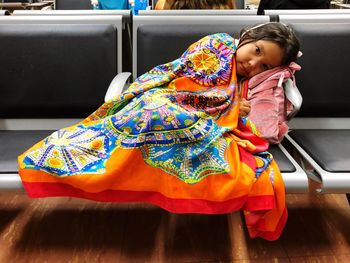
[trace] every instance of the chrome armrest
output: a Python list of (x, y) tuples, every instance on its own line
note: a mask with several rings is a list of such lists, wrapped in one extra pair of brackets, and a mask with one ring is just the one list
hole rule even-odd
[(111, 82), (105, 95), (104, 101), (106, 102), (110, 100), (114, 97), (122, 93), (126, 83), (131, 75), (131, 73), (129, 72), (123, 72), (116, 75)]
[(295, 116), (300, 109), (302, 104), (303, 99), (301, 94), (297, 87), (296, 87), (291, 79), (288, 79), (284, 84), (284, 91), (287, 98), (292, 104), (293, 106), (293, 111), (288, 115), (288, 119), (290, 119)]
[(12, 174), (8, 173), (10, 174), (0, 174), (0, 191), (7, 190), (23, 190), (23, 187), (21, 179), (19, 175), (17, 174)]

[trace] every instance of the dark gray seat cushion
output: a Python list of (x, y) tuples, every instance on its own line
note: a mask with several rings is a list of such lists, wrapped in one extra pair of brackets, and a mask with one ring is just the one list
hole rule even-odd
[(49, 135), (54, 131), (42, 130), (31, 130), (29, 131), (0, 131), (0, 176), (2, 172), (3, 173), (17, 173), (18, 169), (17, 164), (17, 157), (30, 147), (41, 140)]
[(350, 152), (350, 130), (319, 130), (313, 129), (303, 130), (294, 130), (289, 133), (292, 138), (325, 170), (329, 172), (350, 172), (350, 164), (349, 160)]
[(296, 22), (290, 24), (295, 30), (301, 40), (303, 56), (298, 59), (298, 63), (302, 66), (302, 70), (296, 73), (297, 85), (303, 97), (303, 104), (297, 116), (300, 117), (350, 117), (350, 111), (349, 103), (350, 91), (348, 83), (350, 54), (349, 49), (350, 27), (350, 23), (300, 23)]
[(1, 78), (0, 91), (0, 118), (82, 118), (88, 116), (102, 104), (105, 93), (111, 81), (117, 73), (117, 31), (112, 25), (104, 24), (97, 25), (86, 24), (7, 24), (0, 26), (0, 74)]
[(295, 166), (293, 164), (281, 150), (277, 145), (271, 145), (268, 151), (272, 154), (279, 167), (281, 172), (284, 173), (288, 173), (295, 172), (296, 170)]

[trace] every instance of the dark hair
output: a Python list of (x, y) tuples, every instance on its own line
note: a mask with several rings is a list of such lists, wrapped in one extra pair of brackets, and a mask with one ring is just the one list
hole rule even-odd
[(233, 0), (175, 0), (171, 5), (171, 9), (229, 9), (233, 8), (232, 1)]
[(282, 60), (282, 65), (287, 65), (292, 62), (296, 61), (298, 53), (300, 49), (300, 43), (298, 38), (292, 28), (284, 24), (277, 22), (269, 22), (269, 23), (257, 25), (249, 28), (242, 29), (240, 33), (240, 40), (237, 49), (246, 44), (260, 40), (265, 40), (274, 42), (284, 50), (284, 56)]

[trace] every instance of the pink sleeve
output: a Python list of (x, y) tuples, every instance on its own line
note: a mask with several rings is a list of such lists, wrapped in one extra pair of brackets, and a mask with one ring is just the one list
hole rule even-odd
[(280, 142), (288, 131), (288, 126), (286, 123), (284, 104), (284, 95), (283, 88), (278, 88), (273, 89), (273, 88), (261, 91), (256, 93), (252, 92), (250, 96), (248, 94), (248, 99), (250, 103), (251, 107), (251, 111), (249, 117), (253, 122), (259, 130), (263, 138), (264, 138), (272, 144), (276, 144)]

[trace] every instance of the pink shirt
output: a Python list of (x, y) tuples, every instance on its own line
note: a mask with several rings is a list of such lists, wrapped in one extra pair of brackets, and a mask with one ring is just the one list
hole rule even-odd
[(248, 83), (248, 92), (247, 99), (250, 103), (251, 107), (251, 111), (248, 118), (252, 120), (259, 130), (263, 138), (274, 144), (280, 143), (289, 129), (287, 122), (287, 117), (293, 108), (293, 106), (288, 99), (286, 99), (282, 84), (289, 78), (294, 78), (294, 72), (302, 67), (293, 62), (288, 66), (283, 66), (274, 68), (263, 72), (251, 78)]

